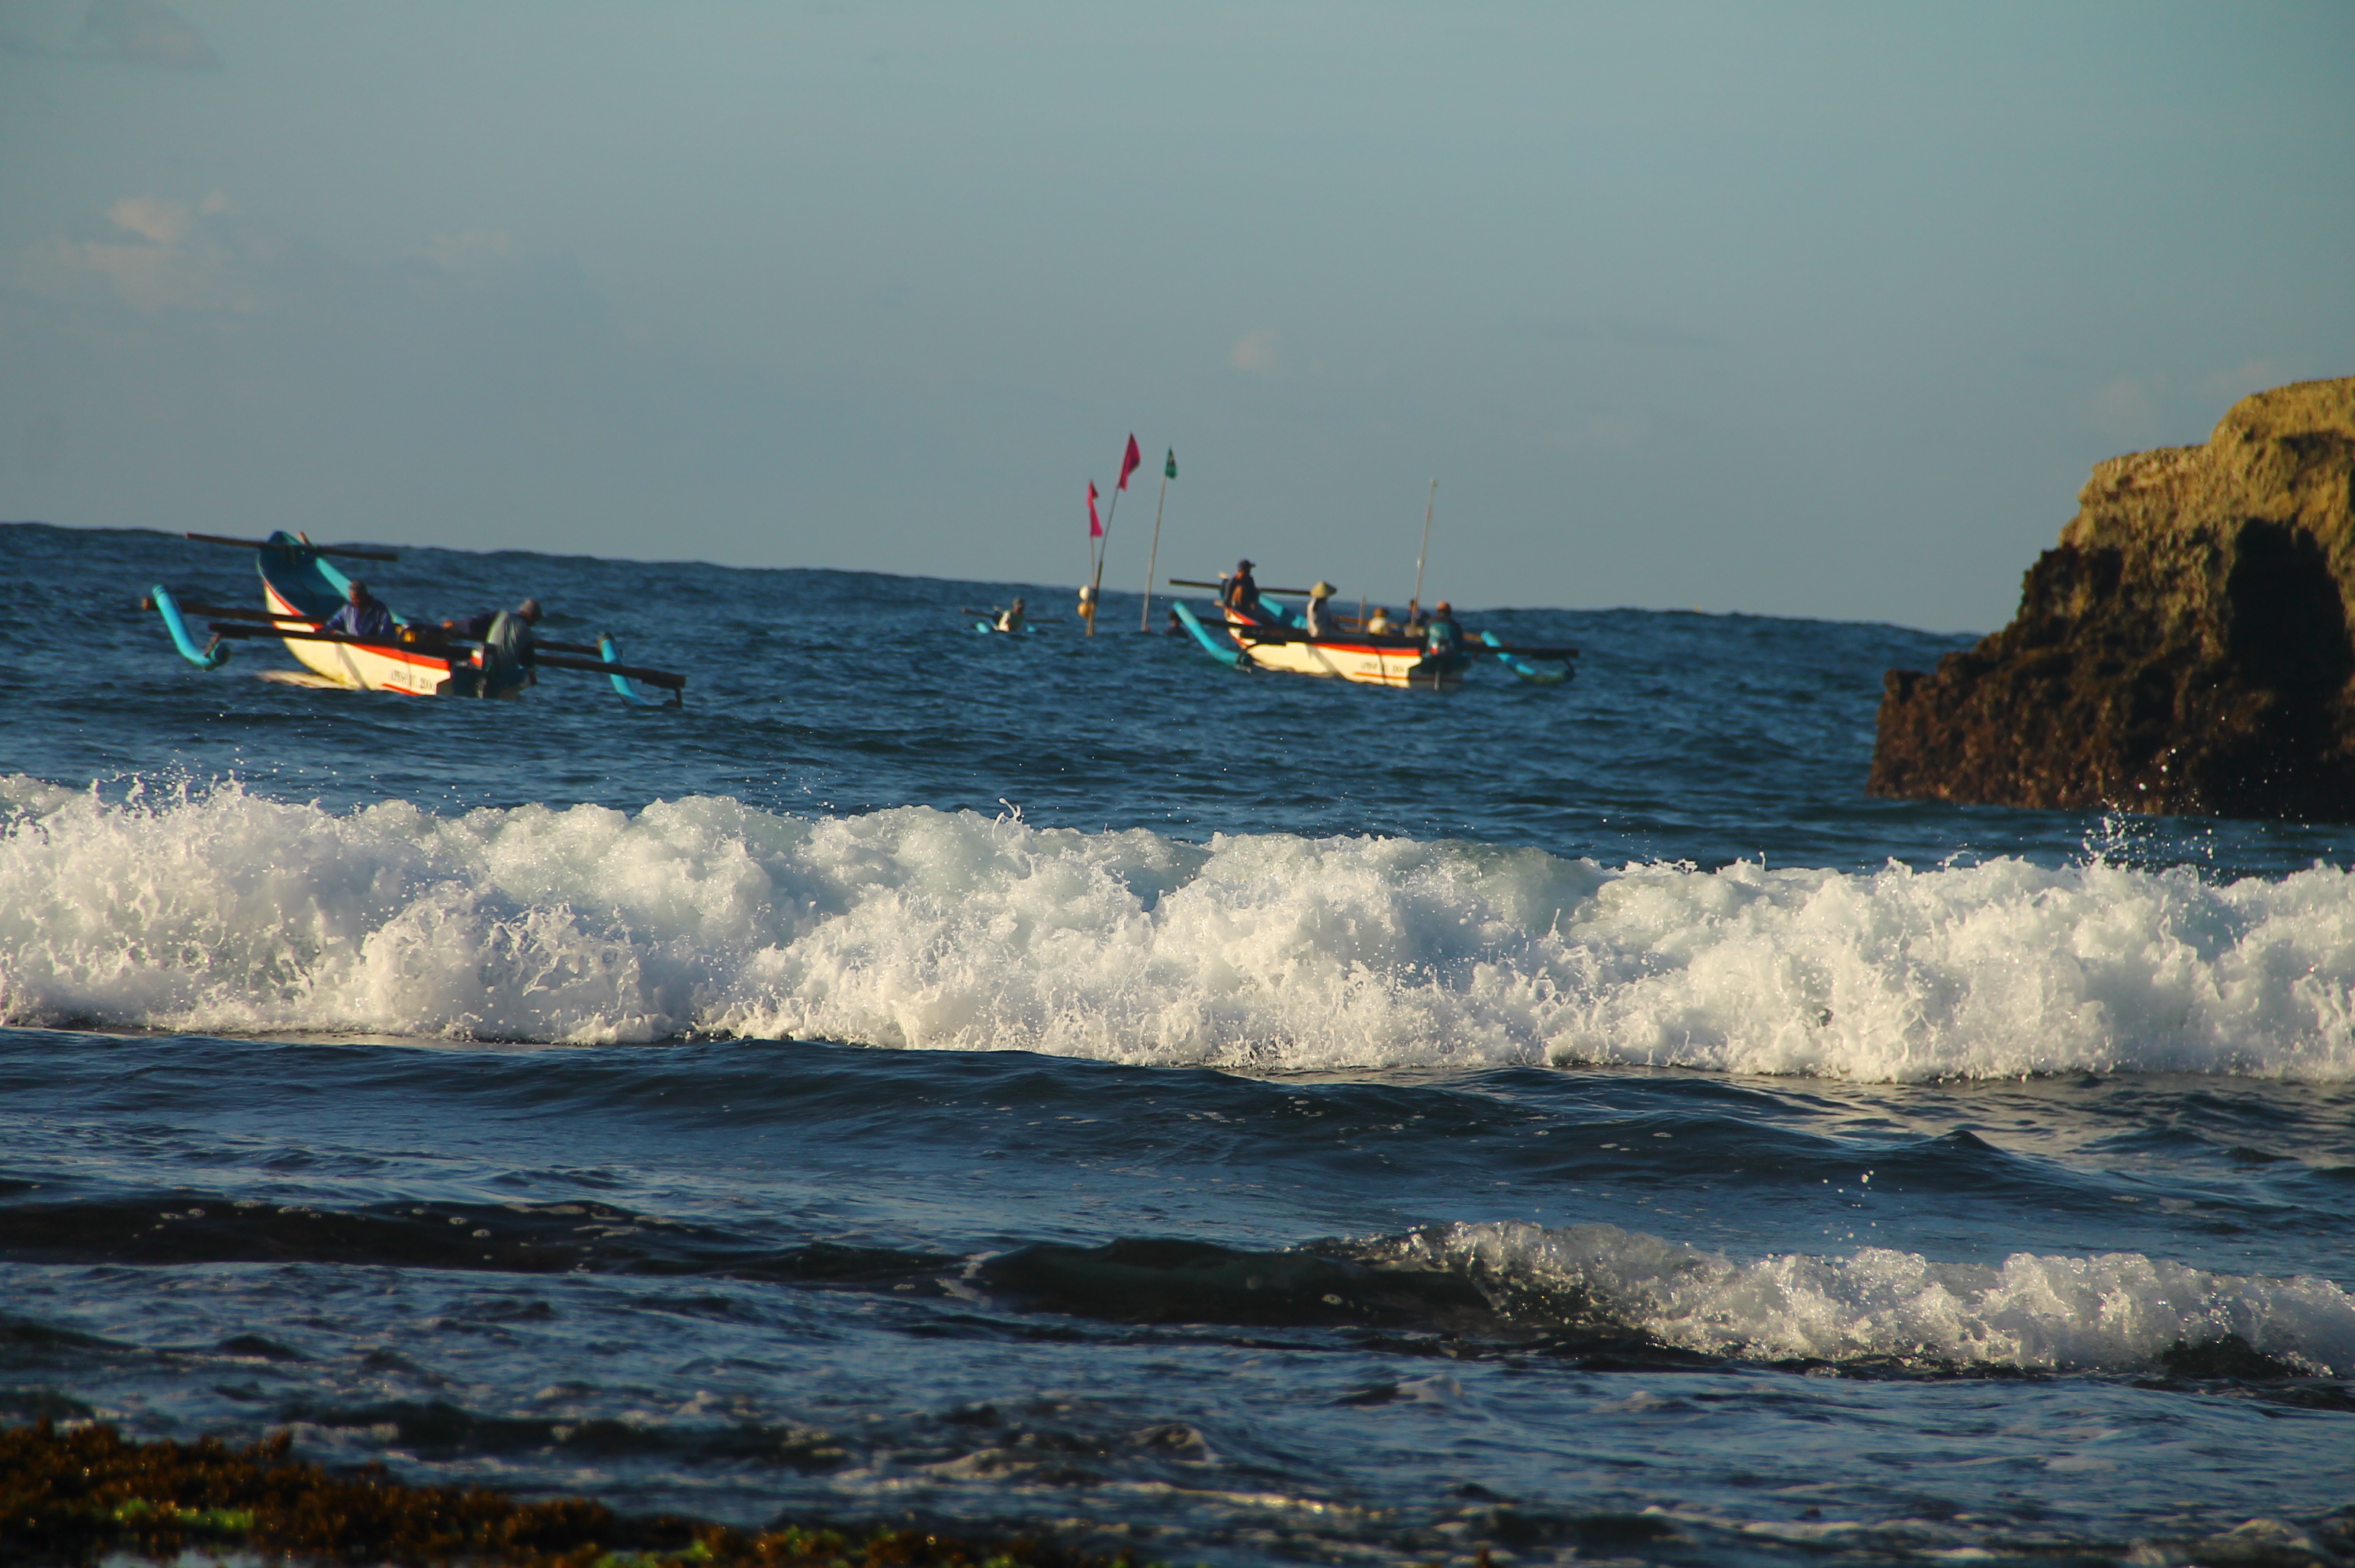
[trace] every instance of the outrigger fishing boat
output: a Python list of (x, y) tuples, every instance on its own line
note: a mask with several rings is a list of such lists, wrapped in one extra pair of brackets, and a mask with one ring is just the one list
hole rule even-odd
[[(254, 549), (265, 603), (261, 611), (184, 602), (158, 584), (142, 604), (158, 611), (180, 655), (203, 669), (216, 669), (227, 663), (237, 640), (279, 638), (304, 668), (261, 670), (262, 678), (307, 687), (432, 695), (517, 698), (527, 683), (526, 673), (492, 644), (393, 615), (394, 632), (389, 638), (362, 637), (323, 629), (346, 602), (353, 581), (325, 556), (394, 561), (396, 552), (349, 546), (323, 546), (282, 529), (262, 541), (190, 533), (191, 540)], [(666, 690), (670, 704), (682, 702), (685, 678), (679, 674), (621, 664), (613, 638), (602, 634), (593, 646), (532, 638), (534, 666), (605, 674), (621, 699), (638, 706), (661, 703), (638, 690), (634, 682)], [(208, 640), (201, 641), (187, 621), (190, 614), (208, 617)]]
[(1170, 585), (1222, 591), (1218, 611), (1227, 640), (1222, 643), (1189, 604), (1178, 601), (1173, 610), (1199, 645), (1229, 667), (1278, 670), (1388, 687), (1444, 691), (1457, 689), (1476, 660), (1492, 656), (1522, 679), (1539, 684), (1559, 684), (1572, 677), (1576, 648), (1522, 646), (1506, 644), (1492, 632), (1477, 632), (1478, 645), (1435, 652), (1423, 636), (1403, 632), (1374, 632), (1346, 625), (1327, 634), (1311, 633), (1298, 618), (1267, 600), (1272, 596), (1307, 597), (1307, 590), (1260, 588), (1257, 598), (1244, 605), (1225, 602), (1222, 582), (1173, 579)]

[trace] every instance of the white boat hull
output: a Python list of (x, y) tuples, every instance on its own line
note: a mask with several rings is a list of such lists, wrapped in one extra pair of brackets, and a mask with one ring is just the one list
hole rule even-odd
[[(291, 655), (326, 684), (345, 688), (428, 696), (441, 695), (453, 678), (453, 656), (385, 646), (290, 638), (284, 644)], [(290, 603), (265, 582), (264, 592), (274, 625), (288, 631), (318, 631), (322, 624), (302, 616)]]
[(1228, 630), (1253, 665), (1267, 669), (1337, 678), (1359, 683), (1430, 690), (1455, 690), (1463, 684), (1463, 666), (1435, 671), (1426, 666), (1424, 650), (1417, 645), (1398, 645), (1355, 640), (1346, 634), (1314, 641), (1263, 640), (1252, 636), (1253, 623), (1227, 609)]

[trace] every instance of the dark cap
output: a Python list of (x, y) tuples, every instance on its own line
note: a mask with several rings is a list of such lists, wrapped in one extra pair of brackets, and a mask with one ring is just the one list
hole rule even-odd
[(1248, 559), (1243, 559), (1238, 561), (1238, 570), (1251, 570), (1256, 563)]

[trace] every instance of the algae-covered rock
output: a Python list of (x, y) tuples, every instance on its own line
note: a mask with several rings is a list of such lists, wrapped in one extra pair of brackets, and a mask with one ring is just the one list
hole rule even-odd
[(2020, 610), (2013, 624), (1925, 673), (1892, 669), (1886, 677), (1869, 794), (2055, 809), (2100, 807), (2319, 821), (2355, 821), (2355, 378), (2295, 384), (2252, 395), (2232, 405), (2206, 444), (2130, 454), (2098, 464), (2080, 496), (2080, 511), (2025, 576)]

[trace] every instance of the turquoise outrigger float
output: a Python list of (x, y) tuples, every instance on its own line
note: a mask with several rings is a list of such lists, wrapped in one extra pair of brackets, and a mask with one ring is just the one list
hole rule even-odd
[[(322, 629), (345, 603), (353, 581), (325, 556), (395, 560), (395, 552), (346, 546), (322, 546), (281, 529), (261, 541), (189, 533), (190, 539), (254, 549), (266, 606), (261, 611), (184, 603), (165, 586), (155, 586), (146, 603), (159, 613), (178, 653), (202, 669), (216, 670), (227, 663), (237, 640), (278, 638), (304, 667), (298, 671), (270, 669), (259, 672), (266, 679), (314, 688), (515, 699), (529, 685), (529, 673), (504, 653), (496, 626), (488, 640), (465, 638), (393, 614), (395, 632), (389, 638), (364, 638)], [(684, 676), (619, 663), (617, 644), (602, 633), (593, 646), (532, 638), (532, 666), (605, 674), (621, 699), (638, 706), (666, 705), (637, 689), (637, 682), (668, 691), (667, 706), (683, 702)], [(208, 616), (208, 640), (200, 643), (189, 619), (191, 614)]]

